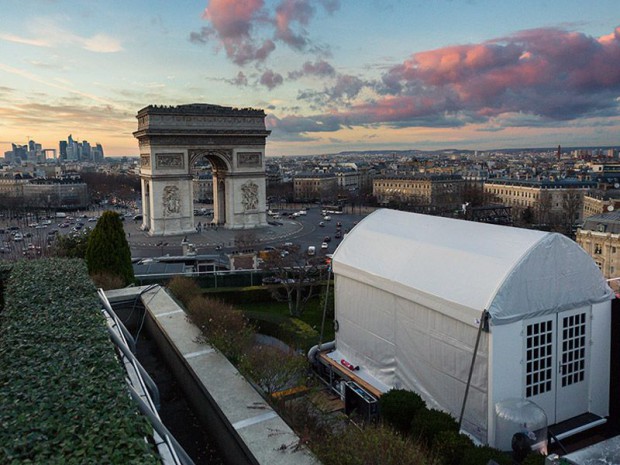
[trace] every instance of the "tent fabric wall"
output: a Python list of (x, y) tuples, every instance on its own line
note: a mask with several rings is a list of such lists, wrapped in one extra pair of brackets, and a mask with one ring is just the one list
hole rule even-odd
[[(346, 277), (336, 276), (336, 304), (339, 327), (337, 334), (337, 349), (347, 355), (347, 360), (368, 370), (381, 382), (391, 387), (413, 389), (421, 395), (430, 407), (448, 411), (455, 415), (460, 411), (477, 334), (476, 328), (430, 309), (380, 289), (374, 288)], [(473, 375), (463, 427), (482, 442), (486, 441), (488, 348), (488, 335), (483, 332)]]

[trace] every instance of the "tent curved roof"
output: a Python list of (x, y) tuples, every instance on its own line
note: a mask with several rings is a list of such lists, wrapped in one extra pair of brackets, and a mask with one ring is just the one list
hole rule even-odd
[(613, 296), (600, 271), (590, 256), (573, 241), (560, 234), (382, 209), (373, 213), (360, 222), (343, 240), (335, 252), (332, 261), (334, 274), (358, 280), (450, 315), (475, 326), (485, 308), (489, 313), (492, 324), (504, 324), (531, 317), (610, 300)]

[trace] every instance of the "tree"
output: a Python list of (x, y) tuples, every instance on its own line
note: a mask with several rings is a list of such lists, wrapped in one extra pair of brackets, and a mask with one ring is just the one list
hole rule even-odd
[(243, 359), (240, 367), (242, 372), (246, 374), (269, 396), (284, 389), (293, 387), (303, 382), (305, 372), (307, 368), (307, 361), (305, 357), (296, 353), (292, 350), (285, 351), (276, 347), (265, 345), (256, 345)]
[(575, 191), (563, 193), (562, 201), (562, 205), (565, 213), (564, 232), (566, 235), (570, 235), (574, 224), (578, 217), (583, 205), (583, 192), (576, 190)]
[(130, 249), (126, 239), (120, 215), (115, 212), (109, 211), (105, 211), (98, 221), (89, 238), (86, 251), (86, 257), (89, 273), (106, 272), (120, 276), (123, 280), (125, 285), (132, 283), (134, 280)]
[(86, 255), (87, 247), (91, 232), (85, 232), (85, 233), (65, 235), (58, 235), (54, 241), (51, 254), (58, 257), (75, 258), (85, 259)]
[(318, 256), (310, 257), (297, 246), (292, 246), (282, 250), (274, 250), (265, 256), (263, 268), (272, 273), (279, 284), (273, 288), (272, 296), (279, 301), (288, 301), (290, 316), (299, 317), (303, 312), (306, 303), (314, 294), (315, 287), (320, 282), (320, 265), (325, 258)]

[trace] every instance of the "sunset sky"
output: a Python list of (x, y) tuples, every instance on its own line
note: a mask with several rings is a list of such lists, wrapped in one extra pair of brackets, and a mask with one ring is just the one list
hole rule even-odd
[(74, 139), (103, 144), (106, 156), (138, 154), (137, 141), (130, 135), (137, 127), (135, 113), (149, 104), (172, 105), (202, 103), (265, 109), (271, 135), (267, 141), (267, 155), (336, 153), (343, 150), (466, 149), (609, 145), (620, 146), (620, 4), (619, 0), (339, 0), (105, 0), (1, 0), (0, 31), (0, 157), (13, 143), (26, 144), (30, 137), (47, 148), (58, 148), (58, 141), (72, 134)]

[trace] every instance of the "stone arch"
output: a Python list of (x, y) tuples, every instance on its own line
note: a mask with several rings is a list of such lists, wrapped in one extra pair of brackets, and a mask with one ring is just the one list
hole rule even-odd
[(193, 196), (191, 169), (197, 160), (205, 157), (212, 165), (214, 192), (214, 221), (227, 229), (248, 229), (266, 225), (265, 164), (265, 141), (270, 132), (265, 129), (263, 110), (239, 109), (205, 104), (192, 104), (173, 107), (149, 106), (138, 111), (138, 131), (134, 132), (140, 147), (143, 218), (142, 228), (152, 235), (169, 235), (194, 233)]

